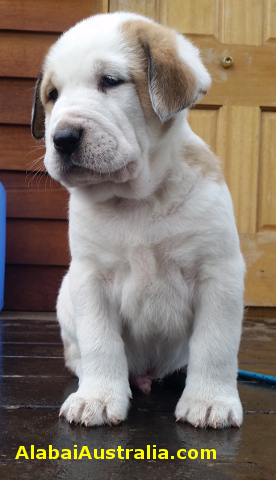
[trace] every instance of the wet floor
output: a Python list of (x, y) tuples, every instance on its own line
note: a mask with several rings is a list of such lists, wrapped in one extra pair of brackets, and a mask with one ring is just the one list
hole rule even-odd
[[(154, 385), (151, 395), (147, 396), (135, 390), (128, 418), (121, 426), (89, 428), (71, 425), (58, 417), (59, 407), (67, 396), (77, 388), (77, 380), (64, 367), (59, 329), (52, 314), (7, 314), (0, 314), (0, 429), (0, 480), (41, 479), (143, 480), (167, 479), (218, 480), (246, 479), (255, 480), (271, 480), (276, 478), (276, 387), (254, 382), (239, 381), (239, 390), (244, 410), (244, 424), (240, 429), (234, 428), (218, 431), (210, 429), (198, 430), (187, 424), (176, 423), (173, 414), (175, 406), (183, 388), (185, 377), (176, 375)], [(247, 318), (244, 323), (244, 330), (239, 357), (241, 369), (276, 376), (276, 319)]]

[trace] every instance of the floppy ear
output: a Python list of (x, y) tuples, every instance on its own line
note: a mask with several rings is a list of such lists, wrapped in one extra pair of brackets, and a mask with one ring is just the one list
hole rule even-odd
[(195, 96), (195, 78), (191, 71), (181, 62), (176, 57), (171, 55), (166, 51), (164, 55), (153, 48), (148, 47), (148, 71), (149, 91), (153, 109), (162, 121), (166, 121), (178, 112), (188, 107), (194, 102)]
[(43, 76), (42, 72), (40, 72), (36, 83), (34, 96), (33, 103), (32, 113), (31, 126), (31, 132), (33, 136), (36, 140), (40, 140), (44, 138), (45, 132), (45, 115), (44, 108), (41, 101), (40, 96), (40, 89)]
[(205, 94), (211, 83), (211, 79), (200, 58), (198, 49), (181, 34), (177, 34), (174, 30), (152, 23), (144, 24), (143, 28), (140, 26), (138, 36), (148, 60), (148, 73), (149, 91), (153, 109), (162, 121), (168, 120), (178, 112), (193, 105)]

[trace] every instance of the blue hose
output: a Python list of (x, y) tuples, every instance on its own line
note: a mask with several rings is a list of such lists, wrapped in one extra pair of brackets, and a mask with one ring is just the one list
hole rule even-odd
[(255, 380), (266, 383), (274, 385), (276, 385), (276, 377), (261, 374), (242, 370), (238, 370), (238, 376), (241, 378), (249, 380)]

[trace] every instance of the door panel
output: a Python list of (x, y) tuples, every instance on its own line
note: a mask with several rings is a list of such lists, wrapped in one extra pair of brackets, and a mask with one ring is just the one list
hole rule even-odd
[[(147, 15), (184, 33), (200, 48), (204, 62), (212, 76), (213, 83), (209, 92), (189, 114), (189, 121), (194, 131), (204, 139), (221, 159), (227, 183), (232, 194), (237, 224), (240, 236), (241, 246), (247, 265), (245, 304), (253, 306), (276, 306), (276, 171), (275, 164), (276, 142), (276, 52), (275, 48), (276, 30), (276, 0), (184, 0), (153, 0), (149, 1), (119, 0), (110, 0), (110, 11), (128, 10)], [(234, 58), (231, 68), (222, 68), (222, 59), (228, 56)]]
[(237, 226), (240, 233), (255, 233), (256, 225), (257, 193), (258, 157), (258, 138), (260, 118), (260, 111), (258, 107), (232, 106), (227, 105), (222, 108), (221, 117), (220, 155), (223, 161), (223, 167), (226, 180), (232, 195)]
[(276, 164), (275, 160), (276, 156), (276, 112), (262, 111), (261, 134), (260, 162), (259, 179), (259, 191), (258, 214), (258, 220), (257, 225), (258, 231), (276, 228)]
[(220, 112), (219, 108), (212, 108), (204, 110), (202, 109), (191, 109), (188, 115), (188, 120), (191, 127), (210, 147), (214, 153), (218, 154), (218, 129)]

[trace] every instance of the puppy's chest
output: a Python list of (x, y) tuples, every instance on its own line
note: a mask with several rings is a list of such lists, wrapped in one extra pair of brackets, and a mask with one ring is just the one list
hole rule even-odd
[(111, 305), (119, 312), (132, 331), (148, 333), (161, 333), (162, 337), (165, 329), (172, 330), (177, 333), (183, 324), (183, 318), (188, 320), (192, 317), (193, 305), (197, 283), (196, 279), (197, 271), (195, 250), (199, 249), (194, 241), (191, 232), (186, 232), (181, 221), (177, 218), (171, 218), (167, 221), (149, 218), (132, 212), (124, 217), (120, 216), (120, 223), (116, 217), (106, 215), (104, 222), (101, 215), (94, 211), (92, 224), (87, 221), (79, 221), (83, 219), (78, 216), (76, 224), (71, 222), (71, 249), (72, 257), (87, 257), (87, 267), (96, 274), (97, 281), (101, 282)]
[(183, 318), (189, 319), (192, 314), (192, 306), (196, 280), (194, 269), (189, 266), (182, 268), (180, 263), (176, 261), (162, 245), (139, 245), (125, 249), (123, 258), (109, 270), (107, 275), (108, 289), (120, 310), (121, 315), (134, 331), (149, 330), (153, 333), (174, 327), (174, 331), (182, 330)]

